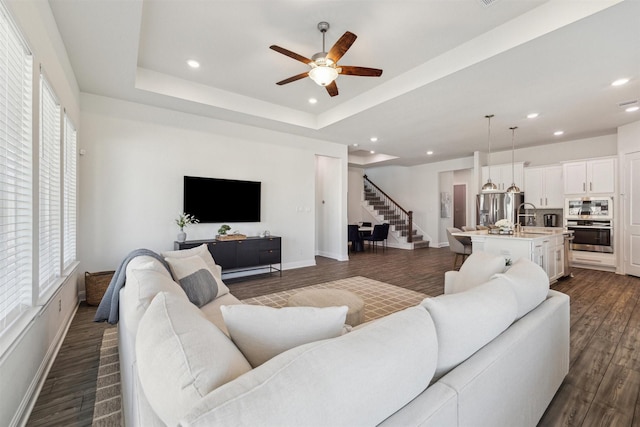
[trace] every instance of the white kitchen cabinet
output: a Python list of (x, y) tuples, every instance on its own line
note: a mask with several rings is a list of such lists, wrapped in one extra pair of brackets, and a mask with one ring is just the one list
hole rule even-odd
[(522, 187), (525, 194), (525, 201), (534, 204), (537, 208), (554, 209), (563, 209), (564, 205), (564, 195), (561, 183), (562, 181), (563, 169), (561, 165), (553, 166), (529, 168), (524, 168), (524, 186)]
[(520, 258), (526, 258), (541, 266), (549, 277), (550, 282), (554, 282), (564, 274), (564, 237), (562, 231), (546, 232), (538, 232), (524, 231), (510, 235), (495, 235), (476, 232), (461, 233), (471, 238), (473, 251), (481, 251), (504, 256), (505, 260), (516, 261)]
[[(520, 188), (523, 189), (523, 178), (524, 162), (516, 162), (513, 166), (513, 179), (512, 176), (512, 163), (505, 164), (493, 165), (491, 167), (491, 179), (494, 184), (496, 184), (498, 191), (506, 191), (506, 189), (510, 187), (513, 182)], [(482, 169), (482, 185), (486, 183), (489, 177), (489, 167), (485, 165)]]
[(573, 194), (579, 195), (598, 194), (609, 194), (615, 192), (615, 158), (604, 158), (584, 161), (563, 163), (564, 187), (564, 193), (568, 195)]

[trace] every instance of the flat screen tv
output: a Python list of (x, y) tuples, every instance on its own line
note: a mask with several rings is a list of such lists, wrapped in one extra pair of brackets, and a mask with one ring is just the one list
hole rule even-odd
[(184, 176), (184, 212), (193, 215), (202, 223), (261, 222), (261, 182), (234, 180), (200, 177)]

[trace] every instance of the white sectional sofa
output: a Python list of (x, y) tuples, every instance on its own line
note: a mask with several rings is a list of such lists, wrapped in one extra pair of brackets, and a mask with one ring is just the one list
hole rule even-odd
[[(368, 323), (333, 338), (317, 340), (288, 349), (253, 368), (235, 343), (232, 339), (237, 330), (228, 331), (220, 307), (241, 304), (221, 283), (218, 269), (207, 265), (219, 284), (218, 297), (199, 308), (192, 304), (164, 266), (152, 257), (137, 257), (128, 264), (126, 286), (120, 291), (119, 334), (123, 411), (126, 426), (237, 426), (461, 426), (535, 426), (569, 370), (569, 297), (549, 289), (547, 276), (537, 265), (522, 259), (503, 274), (504, 265), (475, 253), (464, 264), (473, 265), (475, 259), (482, 267), (472, 275), (469, 268), (447, 275), (447, 293), (416, 306)], [(209, 252), (191, 253), (206, 258)], [(461, 286), (470, 279), (474, 286)], [(250, 352), (245, 343), (238, 347)]]

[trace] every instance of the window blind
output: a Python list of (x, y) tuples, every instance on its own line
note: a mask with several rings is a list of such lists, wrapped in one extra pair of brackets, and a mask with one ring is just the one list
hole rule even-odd
[(40, 206), (39, 213), (39, 297), (52, 286), (61, 275), (61, 202), (60, 123), (60, 107), (56, 97), (45, 77), (41, 74), (40, 125), (39, 181), (39, 202)]
[(0, 334), (4, 331), (31, 306), (32, 275), (32, 135), (32, 57), (10, 20), (4, 7), (0, 2)]
[(76, 260), (76, 225), (77, 221), (76, 204), (76, 181), (77, 159), (77, 133), (75, 128), (69, 118), (65, 115), (64, 148), (64, 168), (63, 211), (63, 256), (64, 260), (63, 267), (66, 268)]

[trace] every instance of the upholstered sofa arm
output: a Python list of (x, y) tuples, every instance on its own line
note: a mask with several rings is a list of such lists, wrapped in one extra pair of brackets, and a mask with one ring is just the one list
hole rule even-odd
[(444, 294), (449, 294), (459, 292), (455, 290), (456, 278), (459, 274), (459, 271), (446, 271), (444, 277)]

